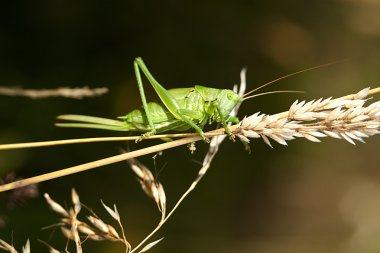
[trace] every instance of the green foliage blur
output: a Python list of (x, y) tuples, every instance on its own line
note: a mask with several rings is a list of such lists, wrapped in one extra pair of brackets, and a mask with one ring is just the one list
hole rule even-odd
[[(70, 113), (115, 118), (141, 105), (132, 65), (134, 57), (141, 56), (157, 80), (167, 88), (188, 87), (197, 84), (220, 88), (230, 88), (239, 81), (239, 72), (244, 67), (248, 68), (247, 76), (248, 90), (285, 74), (332, 61), (348, 59), (343, 63), (309, 72), (282, 81), (265, 90), (291, 89), (304, 90), (307, 94), (276, 94), (247, 101), (241, 108), (240, 118), (256, 112), (273, 113), (287, 110), (294, 100), (346, 95), (380, 83), (380, 2), (368, 0), (283, 1), (247, 0), (224, 1), (78, 1), (47, 0), (43, 1), (3, 1), (0, 5), (0, 86), (40, 89), (67, 86), (109, 87), (110, 92), (104, 96), (79, 100), (56, 98), (34, 100), (22, 97), (0, 96), (0, 143), (9, 143), (103, 136), (119, 136), (119, 133), (96, 130), (54, 128), (55, 116)], [(380, 252), (380, 173), (378, 151), (379, 139), (375, 136), (365, 144), (352, 145), (343, 141), (326, 139), (319, 143), (311, 143), (304, 140), (290, 141), (288, 148), (275, 144), (273, 150), (258, 140), (251, 142), (252, 153), (248, 154), (240, 143), (224, 142), (208, 174), (155, 238), (166, 237), (152, 252), (253, 252), (257, 253), (316, 252)], [(58, 217), (49, 210), (42, 196), (45, 191), (59, 202), (70, 204), (70, 189), (75, 187), (83, 202), (107, 221), (113, 223), (100, 204), (100, 199), (111, 205), (115, 202), (123, 218), (128, 239), (135, 245), (160, 221), (155, 204), (145, 196), (126, 162), (112, 165), (39, 184), (40, 196), (8, 206), (6, 193), (0, 194), (0, 238), (20, 246), (30, 237), (33, 252), (47, 252), (47, 248), (35, 239), (42, 239), (58, 249), (64, 249), (66, 242), (58, 230), (41, 228), (56, 223)], [(125, 143), (99, 143), (0, 152), (0, 174), (12, 173), (24, 178), (119, 154)], [(139, 159), (153, 170), (165, 188), (170, 209), (196, 175), (208, 146), (199, 142), (194, 156), (184, 147), (166, 151), (153, 162), (152, 155)], [(83, 252), (123, 252), (122, 246), (115, 243), (86, 241)], [(149, 100), (158, 100), (153, 90), (145, 80), (145, 88)], [(145, 141), (140, 144), (130, 144), (134, 149), (153, 144), (158, 141)]]

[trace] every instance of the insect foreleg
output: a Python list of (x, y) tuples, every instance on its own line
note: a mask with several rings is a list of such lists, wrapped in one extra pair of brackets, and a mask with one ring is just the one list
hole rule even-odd
[(225, 130), (225, 131), (230, 138), (231, 139), (233, 139), (233, 136), (230, 129), (229, 128), (227, 124), (227, 122), (221, 111), (221, 110), (217, 105), (216, 107), (220, 121), (222, 124)]

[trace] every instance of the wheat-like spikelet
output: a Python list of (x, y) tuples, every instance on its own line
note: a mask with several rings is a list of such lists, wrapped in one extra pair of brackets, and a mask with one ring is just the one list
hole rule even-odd
[(298, 100), (293, 103), (287, 113), (271, 115), (256, 113), (243, 119), (233, 132), (236, 135), (244, 142), (249, 142), (249, 138), (262, 138), (270, 147), (271, 145), (269, 138), (283, 145), (287, 145), (287, 141), (297, 138), (302, 137), (314, 142), (320, 142), (319, 138), (328, 136), (334, 138), (343, 139), (353, 144), (355, 140), (364, 142), (364, 138), (380, 133), (380, 103), (379, 101), (366, 105), (369, 88), (366, 88), (353, 95), (351, 99), (340, 98), (336, 99), (331, 98), (314, 100), (306, 103), (305, 101), (298, 102)]
[[(81, 243), (82, 244), (81, 236), (91, 240), (99, 241), (103, 240), (114, 241), (118, 241), (124, 243), (126, 247), (126, 252), (130, 252), (131, 248), (129, 242), (125, 238), (123, 226), (122, 227), (120, 217), (115, 206), (113, 210), (103, 203), (103, 205), (108, 212), (119, 224), (121, 228), (123, 236), (120, 236), (116, 229), (111, 225), (106, 223), (102, 220), (94, 213), (87, 216), (88, 222), (85, 222), (78, 219), (78, 215), (82, 208), (82, 204), (80, 203), (79, 196), (73, 188), (72, 193), (72, 198), (73, 206), (69, 209), (64, 208), (50, 197), (46, 192), (44, 196), (51, 209), (62, 217), (58, 223), (53, 226), (60, 228), (64, 236), (75, 242), (77, 253), (82, 253)], [(52, 247), (51, 250), (55, 250)]]
[(144, 165), (134, 158), (127, 160), (131, 168), (136, 174), (143, 190), (148, 196), (154, 200), (158, 208), (161, 213), (161, 220), (165, 219), (166, 213), (166, 197), (163, 185), (155, 179), (151, 171)]

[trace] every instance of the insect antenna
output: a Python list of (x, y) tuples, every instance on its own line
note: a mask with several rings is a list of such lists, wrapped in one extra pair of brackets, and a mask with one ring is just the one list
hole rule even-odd
[(279, 93), (305, 93), (304, 91), (288, 90), (279, 90), (277, 91), (273, 91), (265, 92), (253, 95), (246, 97), (245, 97), (242, 99), (243, 101), (246, 100), (256, 97), (264, 95)]
[(305, 69), (292, 73), (286, 75), (273, 80), (262, 85), (244, 94), (243, 97), (245, 97), (250, 94), (263, 88), (279, 81), (295, 75), (306, 72), (312, 70), (320, 68), (325, 67), (339, 63), (340, 63), (345, 60), (338, 60), (340, 61), (336, 61), (324, 64), (319, 65)]

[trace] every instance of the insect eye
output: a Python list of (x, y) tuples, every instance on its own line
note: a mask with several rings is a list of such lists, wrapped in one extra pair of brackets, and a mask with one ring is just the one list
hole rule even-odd
[(227, 98), (230, 100), (232, 100), (232, 98), (233, 98), (231, 94), (227, 94)]

